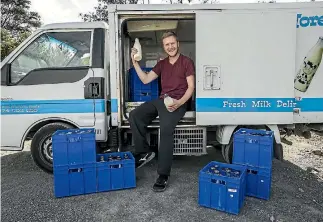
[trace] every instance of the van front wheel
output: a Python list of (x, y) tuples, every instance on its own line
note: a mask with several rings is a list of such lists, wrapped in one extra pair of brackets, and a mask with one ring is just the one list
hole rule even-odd
[(58, 130), (68, 129), (69, 128), (74, 128), (70, 125), (65, 123), (57, 122), (55, 123), (51, 123), (44, 126), (39, 129), (35, 134), (32, 140), (31, 145), (31, 154), (33, 159), (37, 166), (41, 168), (43, 170), (49, 173), (53, 173), (53, 167), (52, 146), (52, 134)]

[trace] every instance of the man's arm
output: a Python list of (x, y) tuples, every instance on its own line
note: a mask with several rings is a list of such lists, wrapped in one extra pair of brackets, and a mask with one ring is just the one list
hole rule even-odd
[(147, 74), (142, 70), (139, 64), (134, 58), (134, 56), (137, 52), (138, 51), (134, 48), (132, 48), (131, 55), (131, 59), (134, 67), (141, 81), (145, 84), (147, 84), (151, 82), (157, 78), (158, 76), (155, 71), (152, 70)]
[(195, 79), (193, 74), (191, 75), (190, 75), (186, 77), (188, 85), (188, 88), (182, 98), (179, 100), (180, 106), (184, 104), (190, 99), (193, 94), (195, 86), (194, 81), (195, 83), (194, 79)]
[(143, 71), (142, 70), (140, 66), (137, 61), (133, 60), (133, 64), (136, 71), (138, 75), (138, 76), (143, 83), (146, 84), (147, 84), (154, 80), (159, 76), (152, 70), (147, 74)]

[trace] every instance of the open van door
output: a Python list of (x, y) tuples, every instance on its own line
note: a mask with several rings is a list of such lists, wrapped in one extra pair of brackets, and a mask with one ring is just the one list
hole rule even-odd
[(236, 12), (210, 10), (196, 13), (196, 67), (197, 71), (196, 104), (196, 125), (219, 125), (262, 124), (280, 123), (287, 124), (293, 124), (294, 97), (293, 82), (295, 67), (295, 56), (296, 34), (295, 28), (296, 14), (286, 12), (264, 11)]

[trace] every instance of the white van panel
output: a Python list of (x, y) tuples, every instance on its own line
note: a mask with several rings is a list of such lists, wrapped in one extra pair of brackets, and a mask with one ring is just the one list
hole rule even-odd
[[(293, 78), (295, 70), (296, 36), (295, 22), (297, 14), (286, 11), (276, 12), (258, 11), (251, 12), (218, 12), (214, 11), (198, 12), (196, 16), (196, 32), (197, 38), (196, 47), (197, 65), (197, 79), (196, 120), (197, 125), (237, 125), (246, 123), (253, 124), (288, 124), (293, 123), (293, 109), (294, 103)], [(213, 82), (210, 81), (210, 74), (213, 70)]]

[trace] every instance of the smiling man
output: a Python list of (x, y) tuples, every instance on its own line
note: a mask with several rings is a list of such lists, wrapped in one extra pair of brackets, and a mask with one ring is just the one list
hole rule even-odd
[[(149, 151), (149, 146), (146, 140), (146, 128), (158, 115), (160, 122), (160, 142), (158, 160), (158, 167), (157, 172), (159, 176), (153, 186), (154, 191), (164, 191), (167, 185), (171, 170), (173, 155), (173, 150), (174, 146), (173, 137), (174, 130), (179, 121), (185, 114), (187, 107), (187, 102), (192, 96), (194, 89), (194, 82), (195, 69), (193, 61), (179, 52), (179, 42), (174, 32), (165, 32), (162, 37), (163, 47), (168, 57), (158, 62), (154, 68), (147, 74), (143, 72), (138, 63), (133, 59), (137, 49), (132, 49), (131, 57), (135, 69), (139, 77), (144, 84), (147, 84), (159, 77), (161, 78), (161, 94), (158, 99), (146, 102), (137, 108), (130, 112), (129, 120), (134, 140), (135, 148), (136, 168), (141, 167), (155, 157), (155, 153)], [(166, 94), (173, 98), (173, 104), (170, 104), (167, 109), (164, 103), (164, 97)]]

